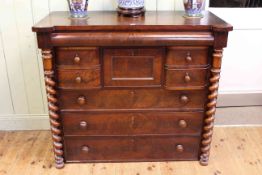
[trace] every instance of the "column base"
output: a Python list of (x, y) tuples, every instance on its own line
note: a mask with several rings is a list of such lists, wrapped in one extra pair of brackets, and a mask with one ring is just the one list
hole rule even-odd
[(209, 162), (209, 157), (205, 155), (201, 155), (200, 158), (199, 163), (201, 164), (199, 165), (206, 166), (207, 166)]

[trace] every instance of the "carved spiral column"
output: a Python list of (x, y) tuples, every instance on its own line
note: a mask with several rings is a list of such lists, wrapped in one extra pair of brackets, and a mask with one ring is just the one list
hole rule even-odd
[(57, 105), (56, 91), (55, 88), (56, 83), (54, 80), (54, 73), (52, 61), (52, 55), (51, 50), (47, 49), (42, 51), (42, 55), (44, 66), (44, 70), (45, 80), (47, 95), (49, 112), (50, 122), (52, 135), (54, 152), (55, 156), (56, 168), (63, 168), (64, 166), (63, 152), (63, 148), (60, 125), (61, 127), (60, 118), (58, 112), (59, 109)]
[(212, 138), (213, 132), (214, 123), (216, 108), (218, 92), (219, 83), (221, 67), (221, 62), (223, 50), (216, 50), (215, 48), (213, 55), (213, 61), (211, 71), (210, 85), (209, 89), (210, 93), (208, 96), (209, 101), (207, 105), (206, 117), (204, 121), (204, 126), (202, 138), (202, 142), (200, 160), (200, 164), (205, 166), (208, 165), (210, 151)]

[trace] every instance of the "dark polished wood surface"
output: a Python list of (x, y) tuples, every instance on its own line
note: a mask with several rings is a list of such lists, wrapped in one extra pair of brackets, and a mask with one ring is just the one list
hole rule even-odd
[(89, 137), (91, 136), (83, 137), (75, 137), (65, 136), (65, 144), (67, 151), (65, 155), (66, 161), (71, 162), (109, 162), (132, 161), (159, 161), (168, 160), (166, 161), (175, 160), (198, 160), (198, 153), (199, 143), (200, 137), (194, 136), (152, 136), (147, 136), (129, 137), (125, 136), (115, 137)]
[(72, 136), (78, 135), (80, 136), (93, 135), (97, 136), (124, 135), (150, 135), (155, 134), (162, 135), (160, 134), (173, 135), (193, 135), (197, 136), (201, 133), (202, 119), (205, 113), (201, 112), (158, 112), (160, 113), (152, 112), (130, 112), (124, 111), (122, 112), (109, 112), (105, 113), (101, 112), (100, 113), (94, 112), (89, 113), (81, 112), (62, 112), (63, 119), (63, 123), (65, 135)]
[(70, 18), (69, 12), (53, 12), (33, 27), (33, 31), (37, 32), (52, 31), (72, 31), (76, 30), (81, 31), (81, 30), (86, 31), (91, 30), (95, 31), (102, 30), (100, 31), (109, 30), (117, 31), (124, 30), (124, 31), (131, 30), (141, 30), (145, 31), (152, 30), (160, 31), (167, 30), (181, 30), (204, 31), (214, 29), (219, 29), (224, 31), (228, 31), (232, 30), (232, 26), (228, 24), (210, 12), (206, 11), (203, 18), (197, 19), (183, 18), (184, 12), (162, 11), (157, 12), (153, 12), (147, 11), (144, 17), (134, 18), (119, 17), (116, 12), (106, 12), (89, 12), (88, 18), (83, 20), (75, 19)]
[(65, 162), (103, 162), (136, 161), (191, 160), (199, 160), (202, 166), (208, 164), (214, 123), (220, 75), (223, 48), (227, 46), (228, 33), (233, 27), (209, 12), (204, 12), (204, 18), (183, 18), (184, 12), (146, 12), (144, 17), (130, 18), (117, 15), (117, 12), (90, 12), (88, 19), (70, 19), (68, 12), (53, 12), (32, 28), (37, 34), (38, 46), (42, 51), (51, 128), (56, 164), (56, 168), (62, 168)]
[(104, 52), (103, 63), (104, 61), (104, 86), (107, 87), (161, 87), (161, 83), (163, 78), (163, 71), (158, 70), (162, 70), (163, 64), (164, 54), (165, 49), (160, 47), (154, 47), (152, 48), (129, 48), (123, 49), (125, 48), (113, 49), (105, 49)]
[(96, 47), (60, 47), (56, 49), (56, 61), (57, 65), (59, 68), (70, 69), (80, 69), (96, 67), (100, 65), (99, 54), (99, 49)]
[(185, 47), (185, 46), (178, 46), (174, 47), (168, 47), (167, 57), (166, 64), (167, 65), (170, 67), (175, 68), (191, 68), (202, 67), (206, 67), (210, 64), (209, 53), (209, 47), (205, 46), (204, 47), (198, 46), (199, 47), (193, 46), (195, 47), (189, 46)]
[[(182, 110), (203, 110), (206, 100), (206, 90), (186, 91), (170, 91), (161, 89), (143, 88), (145, 89), (131, 90), (95, 90), (91, 91), (81, 90), (61, 90), (59, 96), (60, 104), (60, 108), (63, 110), (69, 109), (68, 110), (76, 109), (74, 110), (87, 110), (89, 111), (93, 109), (98, 110), (112, 109), (117, 110), (138, 109), (136, 110), (147, 109), (157, 109)], [(84, 98), (84, 103), (79, 103), (80, 98)]]
[[(46, 46), (41, 46), (44, 47), (52, 46), (59, 47), (74, 47), (72, 46), (80, 47), (87, 46), (91, 47), (96, 46), (106, 46), (110, 47), (115, 46), (115, 47), (124, 46), (128, 47), (132, 46), (136, 47), (141, 46), (145, 47), (148, 46), (192, 46), (212, 46), (214, 43), (214, 37), (211, 31), (207, 32), (197, 32), (193, 31), (189, 32), (180, 32), (168, 31), (164, 32), (161, 28), (160, 31), (149, 32), (145, 32), (139, 31), (140, 32), (129, 31), (123, 32), (125, 31), (104, 31), (99, 32), (95, 31), (83, 32), (81, 31), (67, 32), (51, 33), (50, 44)], [(224, 46), (225, 43), (218, 43)], [(39, 43), (40, 46), (45, 43)], [(41, 42), (41, 40), (38, 41)]]

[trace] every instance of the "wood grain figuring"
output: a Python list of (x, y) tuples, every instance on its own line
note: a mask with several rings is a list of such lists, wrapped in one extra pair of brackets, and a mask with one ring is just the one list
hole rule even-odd
[(100, 64), (99, 57), (99, 52), (98, 48), (90, 47), (70, 47), (66, 48), (62, 47), (58, 47), (56, 51), (56, 61), (60, 69), (61, 68), (68, 68), (72, 69), (81, 68), (90, 68), (94, 66), (98, 66)]
[(58, 86), (64, 89), (70, 89), (74, 88), (79, 89), (97, 89), (101, 87), (100, 68), (99, 66), (98, 68), (88, 69), (76, 69), (78, 70), (72, 69), (58, 69), (57, 71), (57, 75), (59, 80), (58, 82)]
[(104, 63), (104, 86), (107, 87), (142, 87), (150, 86), (153, 87), (160, 87), (162, 79), (162, 71), (158, 71), (162, 69), (162, 65), (164, 53), (164, 50), (160, 48), (140, 49), (125, 49), (105, 49), (103, 53), (105, 54), (103, 59)]
[[(232, 30), (232, 26), (226, 23), (209, 12), (205, 12), (205, 17), (200, 20), (185, 19), (181, 13), (159, 12), (147, 12), (144, 17), (134, 18), (125, 18), (112, 12), (94, 12), (90, 13), (88, 20), (74, 20), (66, 17), (64, 12), (56, 12), (49, 15), (32, 29), (37, 32), (38, 42), (38, 47), (43, 50), (43, 54), (52, 131), (54, 140), (54, 149), (57, 168), (62, 168), (65, 162), (107, 162), (185, 160), (200, 160), (201, 165), (207, 165), (209, 158), (210, 147), (213, 130), (214, 117), (218, 87), (218, 82), (221, 65), (221, 49), (227, 46), (228, 32)], [(54, 57), (50, 55), (52, 49)]]
[[(60, 174), (69, 175), (73, 174), (84, 175), (88, 174), (93, 175), (105, 174), (112, 175), (141, 174), (164, 175), (172, 175), (177, 174), (181, 175), (196, 174), (206, 175), (215, 174), (235, 174), (244, 175), (249, 174), (256, 175), (260, 175), (262, 170), (262, 151), (262, 136), (261, 138), (262, 127), (215, 127), (210, 159), (209, 166), (203, 168), (194, 161), (182, 161), (152, 162), (122, 163), (103, 163), (87, 164), (83, 163), (73, 164), (67, 164), (64, 169), (58, 170), (52, 165), (53, 161), (53, 156), (50, 131), (36, 131), (0, 132), (0, 170), (1, 174), (13, 175), (28, 174), (32, 175), (37, 174), (49, 174), (56, 175)], [(21, 147), (18, 151), (17, 146)]]
[(166, 68), (166, 73), (165, 88), (169, 90), (173, 90), (190, 89), (203, 89), (206, 87), (207, 83), (207, 73), (208, 69), (175, 69), (167, 67)]
[[(86, 33), (81, 32), (67, 33), (53, 33), (51, 37), (52, 46), (67, 47), (92, 46), (96, 45), (97, 46), (117, 46), (115, 47), (124, 46), (165, 46), (184, 45), (189, 46), (191, 45), (200, 46), (204, 45), (211, 46), (215, 40), (210, 32), (199, 32), (195, 33), (189, 32), (164, 32), (159, 28), (160, 31), (154, 32), (149, 32), (143, 33), (139, 32), (135, 33), (131, 33), (122, 31), (115, 32), (110, 30), (107, 32), (96, 32), (90, 33), (86, 32)], [(127, 28), (126, 30), (131, 30)], [(150, 29), (147, 30), (151, 31)]]
[[(198, 158), (199, 137), (167, 136), (157, 136), (151, 137), (149, 136), (125, 137), (69, 137), (65, 136), (65, 144), (67, 151), (65, 157), (68, 162), (108, 162), (131, 161), (152, 161), (175, 160), (197, 160)], [(183, 152), (182, 150), (177, 150), (176, 146), (181, 144), (184, 148)]]
[(168, 47), (167, 54), (167, 59), (166, 64), (168, 67), (179, 68), (199, 67), (207, 67), (208, 63), (209, 65), (208, 47), (204, 47), (198, 46), (200, 47), (193, 47), (178, 46), (174, 47)]
[(185, 112), (181, 113), (177, 112), (161, 112), (157, 113), (151, 112), (131, 112), (129, 113), (125, 112), (89, 113), (87, 114), (83, 112), (79, 113), (75, 112), (62, 112), (61, 115), (63, 117), (64, 133), (66, 135), (84, 135), (82, 136), (89, 135), (103, 136), (118, 135), (148, 135), (152, 134), (183, 135), (185, 134), (190, 135), (200, 135), (201, 131), (202, 120), (204, 116), (204, 112)]
[[(158, 109), (189, 110), (203, 110), (206, 100), (206, 94), (205, 90), (191, 91), (167, 91), (159, 89), (148, 89), (144, 90), (142, 89), (140, 90), (95, 90), (90, 92), (81, 90), (76, 91), (66, 90), (61, 90), (59, 95), (60, 105), (60, 109), (65, 110), (69, 109), (70, 110), (84, 110), (88, 111), (93, 110), (99, 110), (112, 109), (116, 110), (118, 109), (122, 110), (133, 109)], [(87, 101), (83, 105), (78, 103), (78, 97), (82, 97)], [(185, 101), (184, 98), (188, 98)]]

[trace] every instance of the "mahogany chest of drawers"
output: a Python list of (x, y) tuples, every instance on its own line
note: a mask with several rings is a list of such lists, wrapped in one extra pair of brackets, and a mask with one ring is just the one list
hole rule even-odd
[(65, 162), (107, 162), (142, 161), (200, 160), (201, 165), (207, 165), (208, 161), (213, 128), (221, 66), (222, 50), (227, 44), (228, 33), (233, 27), (209, 12), (205, 12), (204, 17), (199, 19), (195, 18), (189, 19), (183, 17), (183, 12), (147, 12), (144, 17), (136, 18), (118, 17), (115, 12), (89, 12), (89, 19), (69, 19), (67, 12), (53, 12), (33, 27), (33, 31), (37, 33), (38, 46), (42, 51), (50, 120), (55, 157), (57, 168), (62, 168)]

